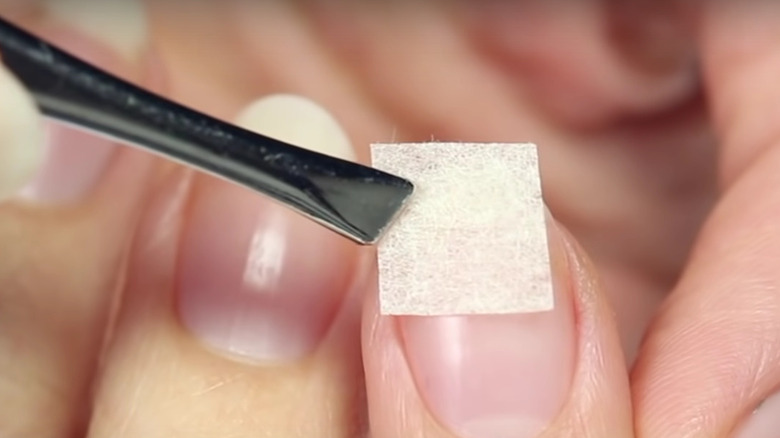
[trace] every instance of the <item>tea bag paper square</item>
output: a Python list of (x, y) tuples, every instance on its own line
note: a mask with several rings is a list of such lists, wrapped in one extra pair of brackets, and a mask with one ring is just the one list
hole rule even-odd
[(531, 144), (409, 143), (405, 144), (374, 144), (371, 148), (373, 167), (410, 179), (415, 185), (415, 192), (408, 205), (378, 244), (380, 313), (392, 315), (445, 315), (525, 313), (551, 310), (554, 305), (545, 219), (536, 146)]

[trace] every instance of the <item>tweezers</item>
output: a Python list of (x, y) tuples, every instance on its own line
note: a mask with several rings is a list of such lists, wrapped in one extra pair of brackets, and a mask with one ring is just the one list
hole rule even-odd
[(234, 126), (159, 96), (114, 76), (86, 62), (0, 18), (0, 59), (32, 94), (44, 116), (126, 143), (137, 146), (254, 190), (280, 202), (315, 221), (361, 244), (374, 244), (402, 209), (414, 191), (411, 181), (372, 168), (314, 152)]

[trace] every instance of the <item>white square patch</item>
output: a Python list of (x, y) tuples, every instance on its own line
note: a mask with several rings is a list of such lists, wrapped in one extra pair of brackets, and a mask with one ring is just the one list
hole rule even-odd
[(525, 313), (551, 310), (554, 305), (545, 219), (536, 146), (531, 144), (415, 143), (411, 144), (375, 144), (371, 146), (372, 162), (374, 167), (411, 180), (415, 185), (415, 193), (406, 208), (378, 244), (380, 313), (392, 315), (441, 315)]

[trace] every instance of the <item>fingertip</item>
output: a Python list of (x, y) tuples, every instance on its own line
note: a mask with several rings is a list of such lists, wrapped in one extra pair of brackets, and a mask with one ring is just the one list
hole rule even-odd
[(422, 430), (427, 436), (470, 438), (581, 436), (631, 436), (632, 426), (628, 379), (616, 326), (594, 269), (571, 235), (548, 214), (547, 219), (552, 272), (555, 284), (556, 306), (553, 311), (532, 314), (426, 317), (394, 317), (380, 314), (378, 293), (374, 287), (368, 291), (364, 309), (363, 346), (372, 433), (377, 438), (412, 435)]
[[(52, 1), (30, 2), (30, 10), (18, 19), (20, 26), (87, 62), (107, 71), (123, 79), (149, 87), (159, 92), (164, 86), (164, 74), (159, 58), (153, 56), (153, 50), (145, 8), (140, 0), (122, 0), (107, 2), (93, 2), (78, 0)], [(126, 155), (115, 142), (55, 120), (47, 120), (42, 123), (44, 142), (42, 162), (35, 174), (17, 194), (22, 200), (37, 207), (53, 207), (83, 205), (105, 187), (115, 166), (126, 160), (121, 156)]]
[(148, 43), (149, 25), (144, 6), (141, 0), (121, 0), (96, 2), (81, 0), (43, 0), (42, 3), (48, 18), (57, 23), (62, 23), (92, 39), (98, 41), (114, 50), (121, 58), (133, 64), (138, 62), (143, 55)]
[(9, 70), (0, 66), (0, 130), (0, 200), (5, 200), (15, 195), (32, 179), (43, 162), (44, 154), (44, 139), (41, 116), (32, 97), (24, 88), (17, 78), (13, 76)]
[[(309, 357), (320, 348), (344, 299), (344, 288), (350, 279), (355, 257), (354, 246), (346, 243), (344, 239), (277, 204), (248, 190), (223, 181), (202, 177), (195, 183), (187, 221), (182, 234), (182, 253), (178, 281), (179, 312), (183, 322), (204, 343), (219, 351), (260, 362), (296, 363)], [(324, 108), (305, 98), (289, 95), (278, 95), (261, 98), (247, 106), (237, 118), (237, 123), (247, 129), (323, 153), (348, 159), (355, 156), (341, 127)]]
[(354, 160), (356, 155), (347, 135), (338, 121), (324, 108), (315, 102), (302, 96), (290, 94), (276, 94), (256, 100), (243, 109), (237, 117), (237, 124), (250, 129), (256, 129), (263, 134), (302, 147), (348, 160)]
[(556, 240), (561, 247), (560, 254), (566, 258), (566, 276), (572, 299), (577, 340), (575, 348), (576, 360), (568, 399), (551, 426), (542, 437), (572, 436), (593, 437), (609, 436), (614, 437), (633, 437), (633, 428), (628, 373), (614, 314), (595, 266), (588, 255), (572, 234), (548, 212), (548, 225), (551, 241)]

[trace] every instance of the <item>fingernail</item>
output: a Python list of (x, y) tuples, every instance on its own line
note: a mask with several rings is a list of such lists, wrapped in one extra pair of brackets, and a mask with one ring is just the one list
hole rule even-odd
[(46, 135), (45, 157), (44, 163), (31, 183), (22, 190), (21, 196), (31, 201), (49, 204), (62, 204), (78, 200), (90, 192), (103, 174), (108, 162), (114, 154), (114, 146), (105, 139), (53, 122), (47, 122), (43, 125)]
[(0, 0), (0, 14), (7, 19), (14, 21), (18, 21), (20, 18), (29, 16), (35, 13), (36, 4), (28, 0)]
[(137, 62), (146, 47), (148, 31), (148, 22), (143, 4), (140, 0), (120, 0), (102, 1), (80, 0), (43, 0), (44, 9), (50, 19), (77, 30), (85, 36), (100, 42), (114, 50), (121, 58), (131, 62)]
[(650, 0), (634, 0), (630, 1), (614, 1), (609, 4), (610, 10), (611, 30), (614, 41), (627, 57), (643, 69), (660, 73), (675, 72), (684, 67), (691, 67), (691, 61), (694, 55), (693, 41), (685, 35), (683, 25), (677, 13), (676, 6), (668, 2), (658, 2)]
[[(560, 235), (548, 219), (550, 250), (555, 298), (555, 308), (548, 312), (529, 314), (432, 317), (402, 317), (400, 323), (407, 358), (419, 392), (433, 415), (446, 427), (461, 438), (532, 438), (542, 432), (558, 413), (567, 398), (574, 370), (576, 346), (573, 303), (565, 251)], [(522, 285), (518, 285), (518, 293), (522, 293)]]
[[(84, 0), (52, 0), (42, 2), (46, 16), (41, 32), (44, 37), (56, 41), (69, 51), (86, 60), (121, 76), (131, 79), (139, 73), (136, 67), (147, 40), (146, 19), (145, 12), (140, 2), (131, 0), (96, 2)], [(88, 195), (100, 180), (116, 151), (116, 145), (109, 140), (54, 122), (46, 122), (46, 157), (43, 165), (31, 184), (21, 191), (21, 195), (31, 201), (49, 204), (58, 204), (74, 202)]]
[(43, 137), (41, 133), (41, 118), (31, 97), (24, 89), (21, 83), (5, 68), (0, 63), (0, 122), (0, 200), (4, 200), (16, 193), (31, 179), (41, 164), (43, 157)]
[[(213, 178), (203, 177), (196, 183), (188, 221), (183, 234), (179, 272), (179, 311), (183, 323), (206, 344), (220, 351), (254, 361), (269, 362), (289, 362), (304, 357), (313, 351), (330, 326), (350, 278), (355, 248), (343, 239), (281, 206), (247, 190)], [(281, 140), (346, 159), (354, 159), (354, 153), (345, 134), (331, 116), (315, 104), (300, 97), (281, 95), (261, 100), (251, 105), (239, 116), (238, 123), (247, 128)]]
[(680, 12), (673, 3), (641, 0), (610, 2), (611, 26), (610, 31), (613, 44), (635, 69), (653, 79), (645, 85), (646, 89), (651, 86), (656, 99), (664, 102), (675, 103), (690, 96), (698, 84), (698, 73), (693, 39), (686, 35)]
[(746, 420), (743, 426), (739, 428), (735, 436), (737, 438), (776, 438), (780, 429), (780, 394), (776, 394), (766, 400), (757, 408), (756, 408)]

